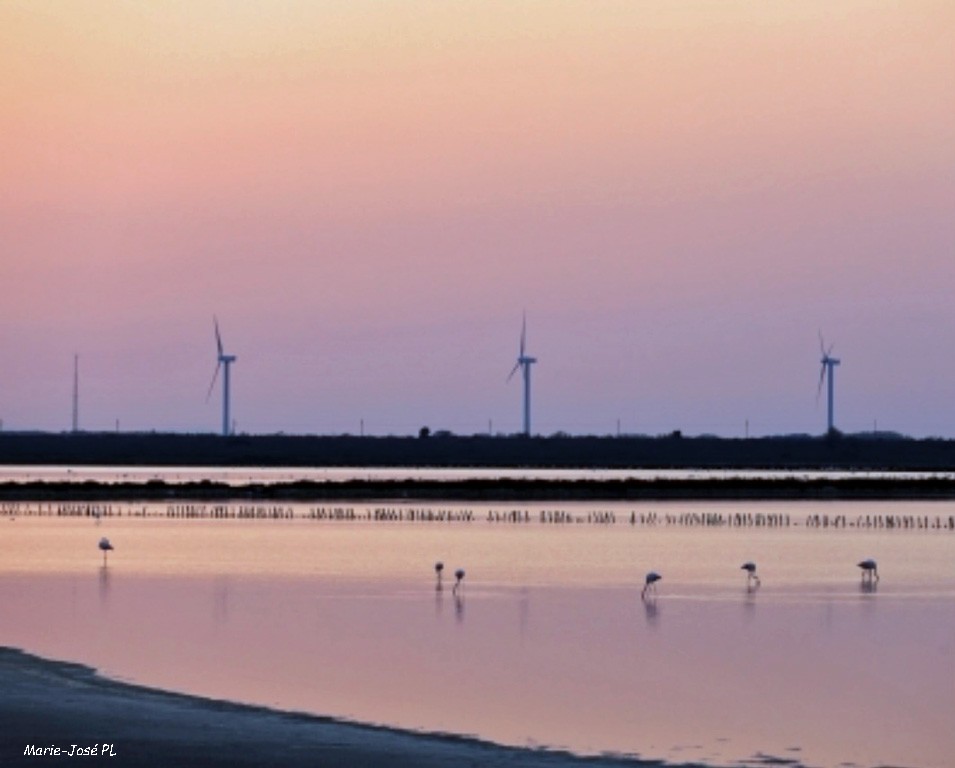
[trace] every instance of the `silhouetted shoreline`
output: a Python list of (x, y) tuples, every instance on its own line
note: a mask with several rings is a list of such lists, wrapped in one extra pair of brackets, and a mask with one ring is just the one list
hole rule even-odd
[(116, 433), (0, 433), (0, 465), (218, 466), (229, 467), (460, 467), (656, 469), (767, 469), (919, 471), (955, 471), (955, 441), (936, 439), (920, 440), (872, 435), (818, 437), (800, 436), (735, 439), (671, 435), (662, 437), (510, 437), (435, 435), (423, 438), (405, 437), (308, 436), (264, 435), (224, 437), (206, 434)]
[[(658, 438), (591, 438), (587, 437), (513, 438), (434, 436), (426, 438), (395, 438), (260, 436), (221, 437), (210, 435), (140, 434), (0, 434), (0, 465), (300, 468), (337, 467), (503, 468), (514, 469), (676, 469), (724, 470), (726, 477), (573, 480), (506, 477), (438, 480), (426, 479), (319, 481), (310, 480), (236, 485), (209, 481), (176, 483), (153, 480), (146, 482), (9, 482), (0, 484), (0, 500), (66, 500), (269, 499), (295, 501), (437, 499), (486, 501), (611, 500), (955, 499), (955, 480), (936, 474), (955, 470), (955, 441), (940, 440), (877, 439), (860, 437), (735, 439), (666, 437)], [(916, 472), (920, 477), (862, 476), (754, 478), (732, 476), (733, 470)]]
[(11, 648), (0, 648), (0, 722), (0, 765), (32, 765), (45, 758), (23, 754), (29, 747), (70, 749), (72, 745), (98, 748), (97, 762), (104, 742), (109, 744), (113, 755), (107, 761), (110, 766), (205, 766), (326, 766), (420, 768), (454, 765), (523, 766), (534, 768), (619, 767), (660, 766), (659, 762), (620, 758), (579, 758), (566, 753), (505, 747), (471, 738), (439, 734), (421, 734), (172, 693), (107, 679), (88, 666), (47, 660)]
[(904, 479), (869, 477), (847, 477), (812, 479), (787, 478), (775, 479), (729, 477), (724, 479), (526, 480), (507, 478), (436, 481), (432, 480), (355, 480), (322, 482), (306, 481), (235, 485), (208, 481), (175, 483), (154, 480), (143, 483), (59, 482), (0, 483), (0, 501), (109, 501), (113, 500), (146, 501), (189, 500), (193, 501), (270, 500), (297, 502), (325, 501), (432, 500), (487, 501), (605, 501), (728, 500), (955, 500), (955, 479), (932, 477), (921, 479)]

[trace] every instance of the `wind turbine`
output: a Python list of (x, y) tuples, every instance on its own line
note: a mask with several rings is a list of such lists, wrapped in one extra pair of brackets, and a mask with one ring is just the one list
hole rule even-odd
[(830, 434), (834, 431), (834, 367), (840, 364), (840, 360), (832, 357), (831, 353), (833, 349), (833, 344), (826, 349), (821, 332), (819, 333), (820, 346), (822, 353), (820, 378), (817, 393), (817, 402), (822, 389), (824, 379), (827, 379), (828, 388), (827, 392), (828, 398), (828, 429), (827, 433)]
[(207, 396), (207, 402), (211, 396), (220, 368), (224, 366), (223, 377), (223, 403), (222, 432), (223, 436), (228, 436), (230, 432), (230, 366), (237, 358), (233, 355), (225, 355), (216, 317), (214, 315), (214, 324), (217, 347), (217, 364)]
[(522, 370), (524, 389), (523, 432), (524, 436), (530, 436), (531, 427), (530, 423), (531, 401), (530, 383), (531, 375), (531, 365), (537, 362), (536, 358), (530, 357), (525, 354), (526, 340), (526, 312), (523, 319), (519, 353), (516, 364), (509, 375), (507, 381), (510, 381), (514, 374), (520, 367)]

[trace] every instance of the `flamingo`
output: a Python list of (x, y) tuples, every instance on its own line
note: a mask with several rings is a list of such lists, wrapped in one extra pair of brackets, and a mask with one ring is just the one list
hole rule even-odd
[(755, 579), (755, 587), (760, 586), (760, 580), (756, 572), (756, 565), (753, 561), (748, 561), (741, 566), (741, 569), (747, 571), (747, 586), (748, 588)]
[(436, 587), (436, 591), (442, 591), (442, 575), (444, 567), (444, 563), (439, 561), (435, 563), (434, 569), (435, 569), (437, 580)]
[(656, 591), (656, 583), (663, 577), (655, 571), (651, 571), (646, 574), (645, 581), (645, 585), (641, 593), (641, 598), (645, 600), (648, 591), (652, 591), (655, 595)]
[(456, 569), (455, 574), (456, 582), (452, 590), (454, 594), (457, 594), (458, 589), (461, 585), (464, 577), (465, 577), (465, 571), (462, 569)]
[(878, 570), (876, 561), (870, 558), (862, 561), (857, 564), (862, 570), (862, 576), (863, 582), (867, 580), (870, 582), (879, 580)]
[(115, 548), (113, 546), (110, 542), (107, 537), (102, 537), (98, 544), (99, 549), (103, 552), (103, 562), (104, 568), (107, 564), (107, 553)]

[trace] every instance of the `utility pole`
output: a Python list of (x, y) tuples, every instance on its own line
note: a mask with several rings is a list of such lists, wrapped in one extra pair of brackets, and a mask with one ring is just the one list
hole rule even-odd
[(72, 420), (72, 432), (75, 433), (79, 431), (79, 392), (78, 369), (78, 354), (74, 354), (74, 359), (73, 399)]

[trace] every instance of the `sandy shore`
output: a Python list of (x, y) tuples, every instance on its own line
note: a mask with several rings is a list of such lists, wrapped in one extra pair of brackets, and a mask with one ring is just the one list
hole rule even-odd
[[(502, 747), (472, 739), (450, 736), (417, 734), (247, 706), (159, 691), (106, 679), (87, 666), (45, 660), (15, 649), (0, 648), (0, 765), (34, 765), (58, 758), (23, 755), (26, 747), (58, 747), (68, 753), (73, 747), (98, 747), (96, 758), (69, 757), (65, 760), (122, 766), (384, 766), (399, 768), (417, 766), (518, 766), (522, 768), (571, 768), (588, 766), (642, 768), (660, 763), (621, 758), (579, 758), (566, 754)], [(110, 744), (113, 757), (102, 757), (103, 744)]]

